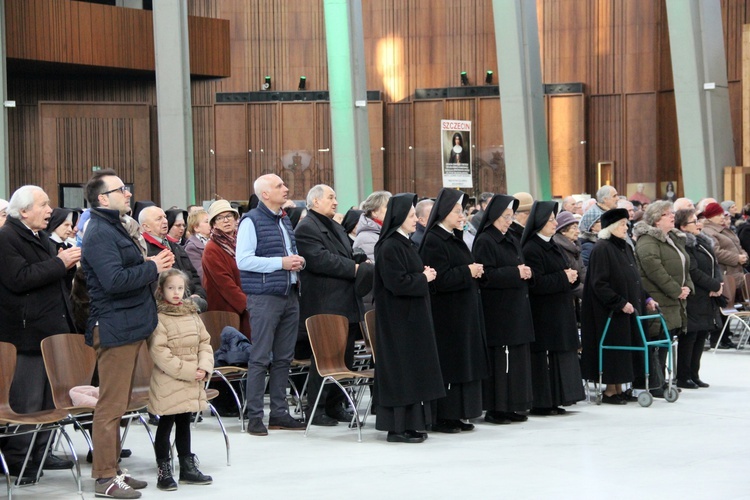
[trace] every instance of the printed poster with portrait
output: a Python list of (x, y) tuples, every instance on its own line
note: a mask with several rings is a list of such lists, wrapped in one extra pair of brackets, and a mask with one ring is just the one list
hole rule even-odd
[(468, 188), (473, 188), (471, 160), (471, 121), (441, 120), (442, 167), (443, 187)]

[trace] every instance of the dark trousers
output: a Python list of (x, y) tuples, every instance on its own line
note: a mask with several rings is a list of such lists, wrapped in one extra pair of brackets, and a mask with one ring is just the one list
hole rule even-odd
[[(335, 413), (344, 403), (346, 399), (342, 392), (338, 388), (327, 386), (321, 395), (318, 407), (324, 407), (327, 414)], [(308, 407), (312, 409), (323, 381), (322, 376), (318, 373), (314, 357), (311, 357), (311, 365), (307, 391), (308, 397)], [(361, 333), (360, 325), (357, 323), (349, 323), (349, 328), (345, 356), (345, 363), (350, 370), (353, 366), (355, 341)]]
[(689, 332), (679, 337), (678, 350), (677, 378), (682, 381), (689, 379), (694, 380), (700, 379), (699, 375), (700, 363), (706, 339), (710, 333), (709, 331), (697, 331)]
[[(37, 354), (18, 354), (13, 381), (10, 388), (9, 401), (11, 408), (18, 413), (29, 413), (41, 410), (55, 408), (41, 353)], [(9, 465), (20, 465), (25, 458), (32, 439), (32, 433), (0, 439), (0, 445)], [(39, 462), (44, 454), (44, 449), (49, 439), (49, 432), (44, 432), (37, 435), (31, 457), (34, 461)]]
[(188, 457), (191, 453), (191, 437), (190, 433), (191, 413), (183, 413), (174, 415), (164, 415), (160, 417), (154, 441), (154, 447), (157, 460), (169, 460), (171, 453), (170, 437), (173, 424), (175, 428), (175, 445), (179, 457)]

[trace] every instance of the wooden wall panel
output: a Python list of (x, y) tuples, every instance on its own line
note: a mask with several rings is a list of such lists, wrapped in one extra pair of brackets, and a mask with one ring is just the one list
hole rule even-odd
[(623, 16), (624, 30), (623, 61), (624, 93), (652, 91), (656, 89), (655, 71), (658, 59), (657, 42), (658, 38), (657, 33), (659, 14), (658, 4), (652, 0), (628, 0), (622, 3), (624, 9)]
[(547, 100), (547, 111), (548, 137), (550, 160), (550, 173), (552, 193), (553, 197), (562, 198), (570, 194), (585, 192), (586, 188), (585, 168), (586, 164), (585, 125), (585, 103), (583, 94), (576, 95), (558, 95), (550, 96)]
[(729, 102), (732, 125), (734, 150), (736, 161), (738, 165), (742, 164), (743, 154), (743, 111), (742, 81), (730, 82), (728, 87), (729, 95)]
[(279, 103), (281, 119), (280, 123), (281, 135), (281, 149), (277, 152), (278, 158), (277, 170), (272, 172), (280, 175), (285, 181), (290, 191), (290, 196), (294, 199), (304, 199), (308, 190), (317, 183), (317, 166), (314, 160), (317, 153), (317, 147), (314, 127), (316, 110), (314, 103), (301, 103)]
[(315, 117), (315, 126), (314, 130), (316, 135), (317, 153), (316, 159), (317, 173), (315, 184), (322, 183), (332, 186), (335, 184), (333, 174), (333, 163), (331, 151), (333, 147), (331, 134), (330, 105), (328, 102), (315, 103), (316, 110)]
[(379, 101), (368, 103), (368, 121), (370, 148), (370, 156), (372, 175), (372, 186), (374, 191), (380, 190), (384, 189), (384, 111), (384, 104)]
[(385, 135), (385, 157), (386, 161), (384, 177), (385, 187), (393, 192), (416, 192), (416, 173), (414, 163), (413, 137), (414, 133), (414, 116), (412, 111), (414, 103), (390, 103), (385, 105), (385, 118), (387, 125)]
[(200, 204), (204, 200), (213, 199), (213, 195), (216, 191), (216, 172), (211, 151), (215, 151), (213, 132), (214, 128), (214, 114), (212, 106), (194, 106), (192, 110), (193, 118), (193, 141), (196, 203)]
[(679, 181), (675, 187), (679, 196), (683, 194), (682, 180), (680, 162), (679, 139), (675, 99), (674, 92), (662, 92), (657, 95), (657, 109), (659, 125), (656, 138), (658, 147), (657, 165), (659, 166), (656, 179), (653, 179), (653, 173), (651, 174), (652, 180), (658, 181), (657, 188), (657, 196), (665, 195), (661, 190), (661, 182), (672, 181)]
[(216, 171), (215, 194), (223, 198), (233, 200), (247, 200), (249, 196), (248, 147), (248, 113), (245, 105), (223, 105), (217, 104), (214, 108), (215, 138), (215, 165)]
[[(599, 186), (596, 186), (596, 168), (598, 162), (615, 161), (615, 180), (619, 186), (626, 171), (625, 167), (623, 142), (624, 136), (623, 125), (622, 98), (618, 94), (608, 96), (591, 96), (588, 105), (588, 140), (587, 147), (588, 168), (586, 169), (588, 192), (595, 193)], [(646, 181), (649, 177), (639, 178), (635, 173), (628, 182)]]
[(420, 197), (435, 197), (438, 193), (442, 186), (442, 169), (440, 151), (441, 151), (440, 120), (446, 118), (443, 114), (443, 101), (418, 101), (413, 103), (414, 137), (414, 151), (415, 185), (416, 193)]
[(8, 145), (10, 168), (9, 183), (12, 189), (28, 184), (41, 184), (42, 170), (40, 166), (38, 133), (38, 106), (19, 105), (8, 114), (9, 141)]
[(543, 65), (543, 73), (545, 81), (556, 82), (576, 82), (589, 80), (589, 70), (592, 32), (590, 23), (592, 12), (593, 2), (581, 2), (577, 0), (547, 0), (542, 4), (543, 16), (544, 45), (542, 51), (545, 55)]
[(500, 100), (496, 98), (482, 98), (477, 100), (476, 107), (476, 123), (474, 159), (473, 165), (474, 171), (475, 192), (489, 191), (496, 193), (507, 193), (507, 180), (505, 166), (505, 152), (503, 139)]
[[(627, 178), (652, 179), (658, 163), (657, 158), (657, 109), (656, 94), (635, 94), (627, 95), (625, 99), (625, 157), (627, 172)], [(623, 182), (620, 168), (618, 171), (617, 183), (622, 191)]]

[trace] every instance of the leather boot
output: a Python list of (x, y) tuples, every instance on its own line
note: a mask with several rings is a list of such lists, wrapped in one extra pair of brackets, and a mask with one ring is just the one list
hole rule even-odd
[(196, 456), (193, 454), (185, 456), (180, 456), (179, 459), (180, 466), (179, 483), (206, 485), (212, 483), (212, 477), (203, 474), (198, 468), (199, 463)]
[(157, 488), (161, 490), (170, 491), (176, 490), (178, 486), (173, 477), (172, 468), (170, 459), (157, 459), (158, 472), (157, 481)]

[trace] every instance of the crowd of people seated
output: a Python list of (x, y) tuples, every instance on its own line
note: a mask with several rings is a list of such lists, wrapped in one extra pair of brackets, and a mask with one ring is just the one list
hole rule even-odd
[[(119, 424), (139, 348), (147, 341), (161, 377), (169, 375), (169, 337), (189, 325), (203, 354), (211, 352), (197, 312), (226, 310), (240, 316), (239, 332), (251, 342), (245, 393), (248, 434), (265, 437), (269, 430), (303, 430), (307, 424), (329, 426), (352, 421), (352, 410), (341, 393), (323, 386), (312, 355), (307, 397), (310, 404), (321, 393), (315, 414), (309, 404), (302, 420), (290, 416), (286, 394), (291, 360), (311, 357), (304, 320), (316, 314), (341, 314), (349, 324), (345, 360), (351, 366), (365, 311), (375, 309), (374, 351), (378, 354), (373, 395), (376, 428), (386, 432), (388, 442), (422, 443), (431, 432), (458, 434), (474, 430), (473, 418), (499, 426), (566, 413), (566, 408), (585, 398), (582, 379), (602, 380), (602, 403), (624, 406), (642, 389), (664, 398), (666, 348), (645, 350), (653, 368), (645, 381), (644, 356), (637, 351), (605, 351), (599, 372), (599, 343), (606, 328), (609, 344), (640, 347), (638, 316), (661, 313), (668, 331), (656, 320), (646, 325), (647, 336), (677, 339), (679, 354), (674, 382), (679, 389), (707, 388), (699, 368), (704, 348), (735, 348), (728, 335), (719, 342), (726, 275), (742, 287), (750, 250), (749, 206), (740, 211), (734, 200), (651, 200), (639, 189), (629, 201), (612, 186), (602, 186), (592, 199), (535, 200), (529, 193), (502, 194), (482, 193), (475, 206), (464, 191), (446, 188), (420, 200), (415, 194), (377, 191), (342, 215), (333, 187), (321, 184), (309, 190), (303, 207), (295, 205), (282, 178), (271, 173), (256, 179), (248, 206), (238, 207), (221, 198), (202, 206), (160, 208), (146, 199), (136, 202), (113, 170), (98, 171), (86, 187), (89, 211), (50, 207), (48, 195), (38, 186), (22, 186), (8, 201), (0, 200), (0, 250), (7, 266), (0, 276), (0, 341), (15, 344), (18, 362), (9, 400), (15, 411), (28, 412), (54, 407), (40, 351), (40, 340), (59, 333), (80, 332), (97, 352), (100, 394), (93, 423), (93, 470), (97, 495), (136, 499), (145, 485), (120, 470)], [(148, 407), (161, 417), (157, 486), (174, 490), (167, 445), (173, 423), (177, 426), (180, 460), (197, 485), (211, 482), (192, 463), (185, 411), (204, 408), (205, 393), (199, 402), (168, 404), (182, 409), (167, 419), (156, 393)], [(36, 469), (72, 468), (71, 461), (46, 452), (48, 438), (37, 439), (23, 481), (36, 481)], [(29, 436), (0, 439), (10, 473), (19, 476), (30, 442)], [(213, 364), (203, 357), (189, 362), (188, 383), (203, 383)], [(264, 403), (267, 375), (270, 410), (266, 425)], [(180, 367), (171, 376), (185, 378)]]

